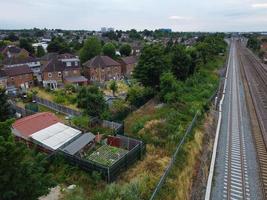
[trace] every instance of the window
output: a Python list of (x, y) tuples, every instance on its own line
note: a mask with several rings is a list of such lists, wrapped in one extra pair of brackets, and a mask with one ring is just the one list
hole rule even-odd
[(71, 67), (71, 62), (66, 62), (66, 66), (69, 67)]
[(50, 78), (52, 77), (52, 73), (49, 72), (48, 75), (49, 79)]
[(78, 66), (78, 62), (76, 60), (75, 62), (75, 66)]
[(61, 77), (62, 76), (61, 72), (58, 72), (58, 77)]

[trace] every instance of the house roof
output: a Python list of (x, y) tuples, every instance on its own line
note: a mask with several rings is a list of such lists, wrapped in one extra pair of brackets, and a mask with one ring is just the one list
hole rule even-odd
[(62, 62), (59, 61), (55, 58), (54, 58), (50, 60), (47, 64), (42, 67), (41, 71), (44, 72), (52, 72), (63, 71), (64, 67), (62, 63)]
[(24, 64), (32, 62), (36, 62), (39, 60), (37, 59), (32, 57), (29, 57), (25, 58), (7, 58), (2, 61), (2, 64), (7, 65), (22, 64)]
[(80, 66), (78, 65), (76, 66), (72, 64), (74, 63), (71, 63), (72, 65), (68, 67), (64, 62), (62, 62), (55, 57), (56, 58), (51, 59), (48, 63), (44, 65), (41, 69), (42, 72), (55, 72), (69, 70), (76, 69), (80, 69)]
[(73, 128), (62, 123), (59, 122), (40, 130), (37, 132), (33, 133), (30, 137), (34, 140), (43, 145), (52, 149), (53, 150), (55, 150), (67, 143), (72, 141), (74, 139), (79, 135), (81, 134), (81, 131)]
[(89, 80), (83, 76), (71, 76), (69, 77), (65, 77), (64, 79), (69, 82), (73, 83), (86, 82)]
[(8, 49), (9, 52), (15, 54), (20, 53), (22, 49), (18, 47), (14, 46), (9, 46)]
[(5, 77), (7, 76), (5, 71), (1, 69), (0, 70), (0, 78)]
[(77, 58), (75, 55), (69, 53), (66, 53), (58, 55), (58, 59), (64, 59)]
[(40, 58), (40, 60), (47, 61), (48, 61), (57, 57), (58, 55), (58, 53), (55, 53), (52, 52), (48, 53)]
[(126, 65), (130, 64), (134, 64), (137, 63), (137, 57), (133, 56), (129, 56), (127, 57), (123, 57), (122, 60)]
[(107, 56), (97, 56), (88, 61), (83, 64), (86, 67), (105, 67), (116, 66), (121, 65), (118, 62)]
[(33, 72), (28, 65), (20, 65), (22, 66), (9, 67), (4, 69), (5, 73), (9, 76), (16, 76), (24, 74), (29, 74), (33, 73)]
[(86, 146), (86, 145), (94, 140), (96, 136), (93, 134), (89, 132), (89, 133), (82, 134), (82, 135), (67, 146), (62, 149), (64, 151), (72, 155), (76, 154), (79, 151)]
[(34, 133), (39, 131), (50, 126), (59, 122), (59, 120), (53, 113), (45, 112), (41, 112), (43, 113), (39, 113), (32, 115), (28, 116), (18, 120), (12, 124), (12, 127), (18, 131), (19, 133), (20, 134), (25, 137), (28, 137)]

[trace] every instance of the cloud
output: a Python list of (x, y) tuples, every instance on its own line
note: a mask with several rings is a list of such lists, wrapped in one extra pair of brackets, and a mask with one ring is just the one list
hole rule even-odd
[(172, 20), (182, 20), (189, 19), (189, 18), (182, 16), (172, 15), (174, 16), (169, 16), (169, 19)]
[(254, 8), (267, 8), (267, 3), (256, 3), (254, 4), (250, 5)]

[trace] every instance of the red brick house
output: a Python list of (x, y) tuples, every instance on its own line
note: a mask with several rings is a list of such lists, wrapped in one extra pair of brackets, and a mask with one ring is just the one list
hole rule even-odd
[(267, 52), (267, 42), (263, 42), (261, 45), (261, 51)]
[(43, 85), (45, 87), (49, 87), (52, 89), (54, 89), (58, 87), (58, 85), (62, 85), (65, 83), (69, 83), (82, 85), (87, 84), (87, 80), (85, 77), (81, 76), (81, 71), (80, 62), (79, 58), (71, 54), (62, 54), (54, 57), (42, 67), (41, 71), (42, 75)]
[(33, 86), (33, 72), (28, 65), (23, 65), (21, 66), (20, 66), (5, 68), (4, 71), (7, 77), (7, 86), (15, 86), (16, 88), (27, 89), (32, 86)]
[(120, 79), (122, 75), (121, 72), (121, 64), (111, 58), (107, 56), (97, 56), (89, 60), (83, 64), (84, 68), (84, 71), (86, 78), (92, 82), (103, 82), (108, 81), (112, 79)]
[(127, 56), (129, 57), (125, 57), (121, 59), (120, 64), (121, 62), (122, 73), (125, 77), (129, 77), (131, 76), (133, 71), (137, 64), (137, 57), (133, 56)]

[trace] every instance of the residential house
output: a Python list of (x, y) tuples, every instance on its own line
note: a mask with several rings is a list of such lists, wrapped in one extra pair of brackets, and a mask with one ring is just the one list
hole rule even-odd
[(7, 78), (8, 78), (5, 72), (5, 71), (0, 69), (0, 87), (6, 88), (7, 86)]
[(3, 54), (4, 58), (25, 58), (30, 56), (30, 53), (26, 50), (22, 48), (21, 48), (11, 45), (7, 46), (6, 46), (0, 49), (0, 52)]
[(15, 86), (16, 88), (27, 89), (32, 86), (33, 86), (33, 73), (29, 66), (27, 65), (21, 65), (23, 66), (18, 66), (6, 68), (4, 68), (4, 71), (7, 77), (7, 86)]
[(16, 67), (19, 66), (28, 65), (33, 72), (36, 77), (38, 81), (41, 81), (41, 72), (40, 74), (41, 63), (39, 59), (31, 57), (24, 58), (20, 58), (19, 57), (15, 58), (10, 58), (4, 59), (2, 63), (4, 66), (4, 68)]
[(111, 58), (107, 56), (97, 56), (89, 60), (83, 64), (84, 68), (85, 68), (84, 71), (86, 78), (92, 82), (103, 82), (108, 81), (112, 79), (120, 79), (121, 77), (121, 64)]
[(43, 86), (45, 87), (49, 87), (52, 89), (54, 89), (61, 85), (65, 83), (70, 83), (74, 84), (81, 85), (87, 84), (87, 79), (83, 76), (81, 76), (81, 72), (80, 61), (78, 57), (71, 54), (62, 54), (60, 55), (51, 55), (51, 60), (47, 62), (44, 65), (41, 70), (42, 72)]
[(266, 52), (267, 52), (267, 42), (263, 42), (261, 45), (261, 51)]
[(121, 64), (122, 73), (125, 77), (129, 77), (131, 76), (133, 71), (137, 64), (137, 57), (133, 56), (129, 56), (127, 57), (123, 57), (120, 62)]

